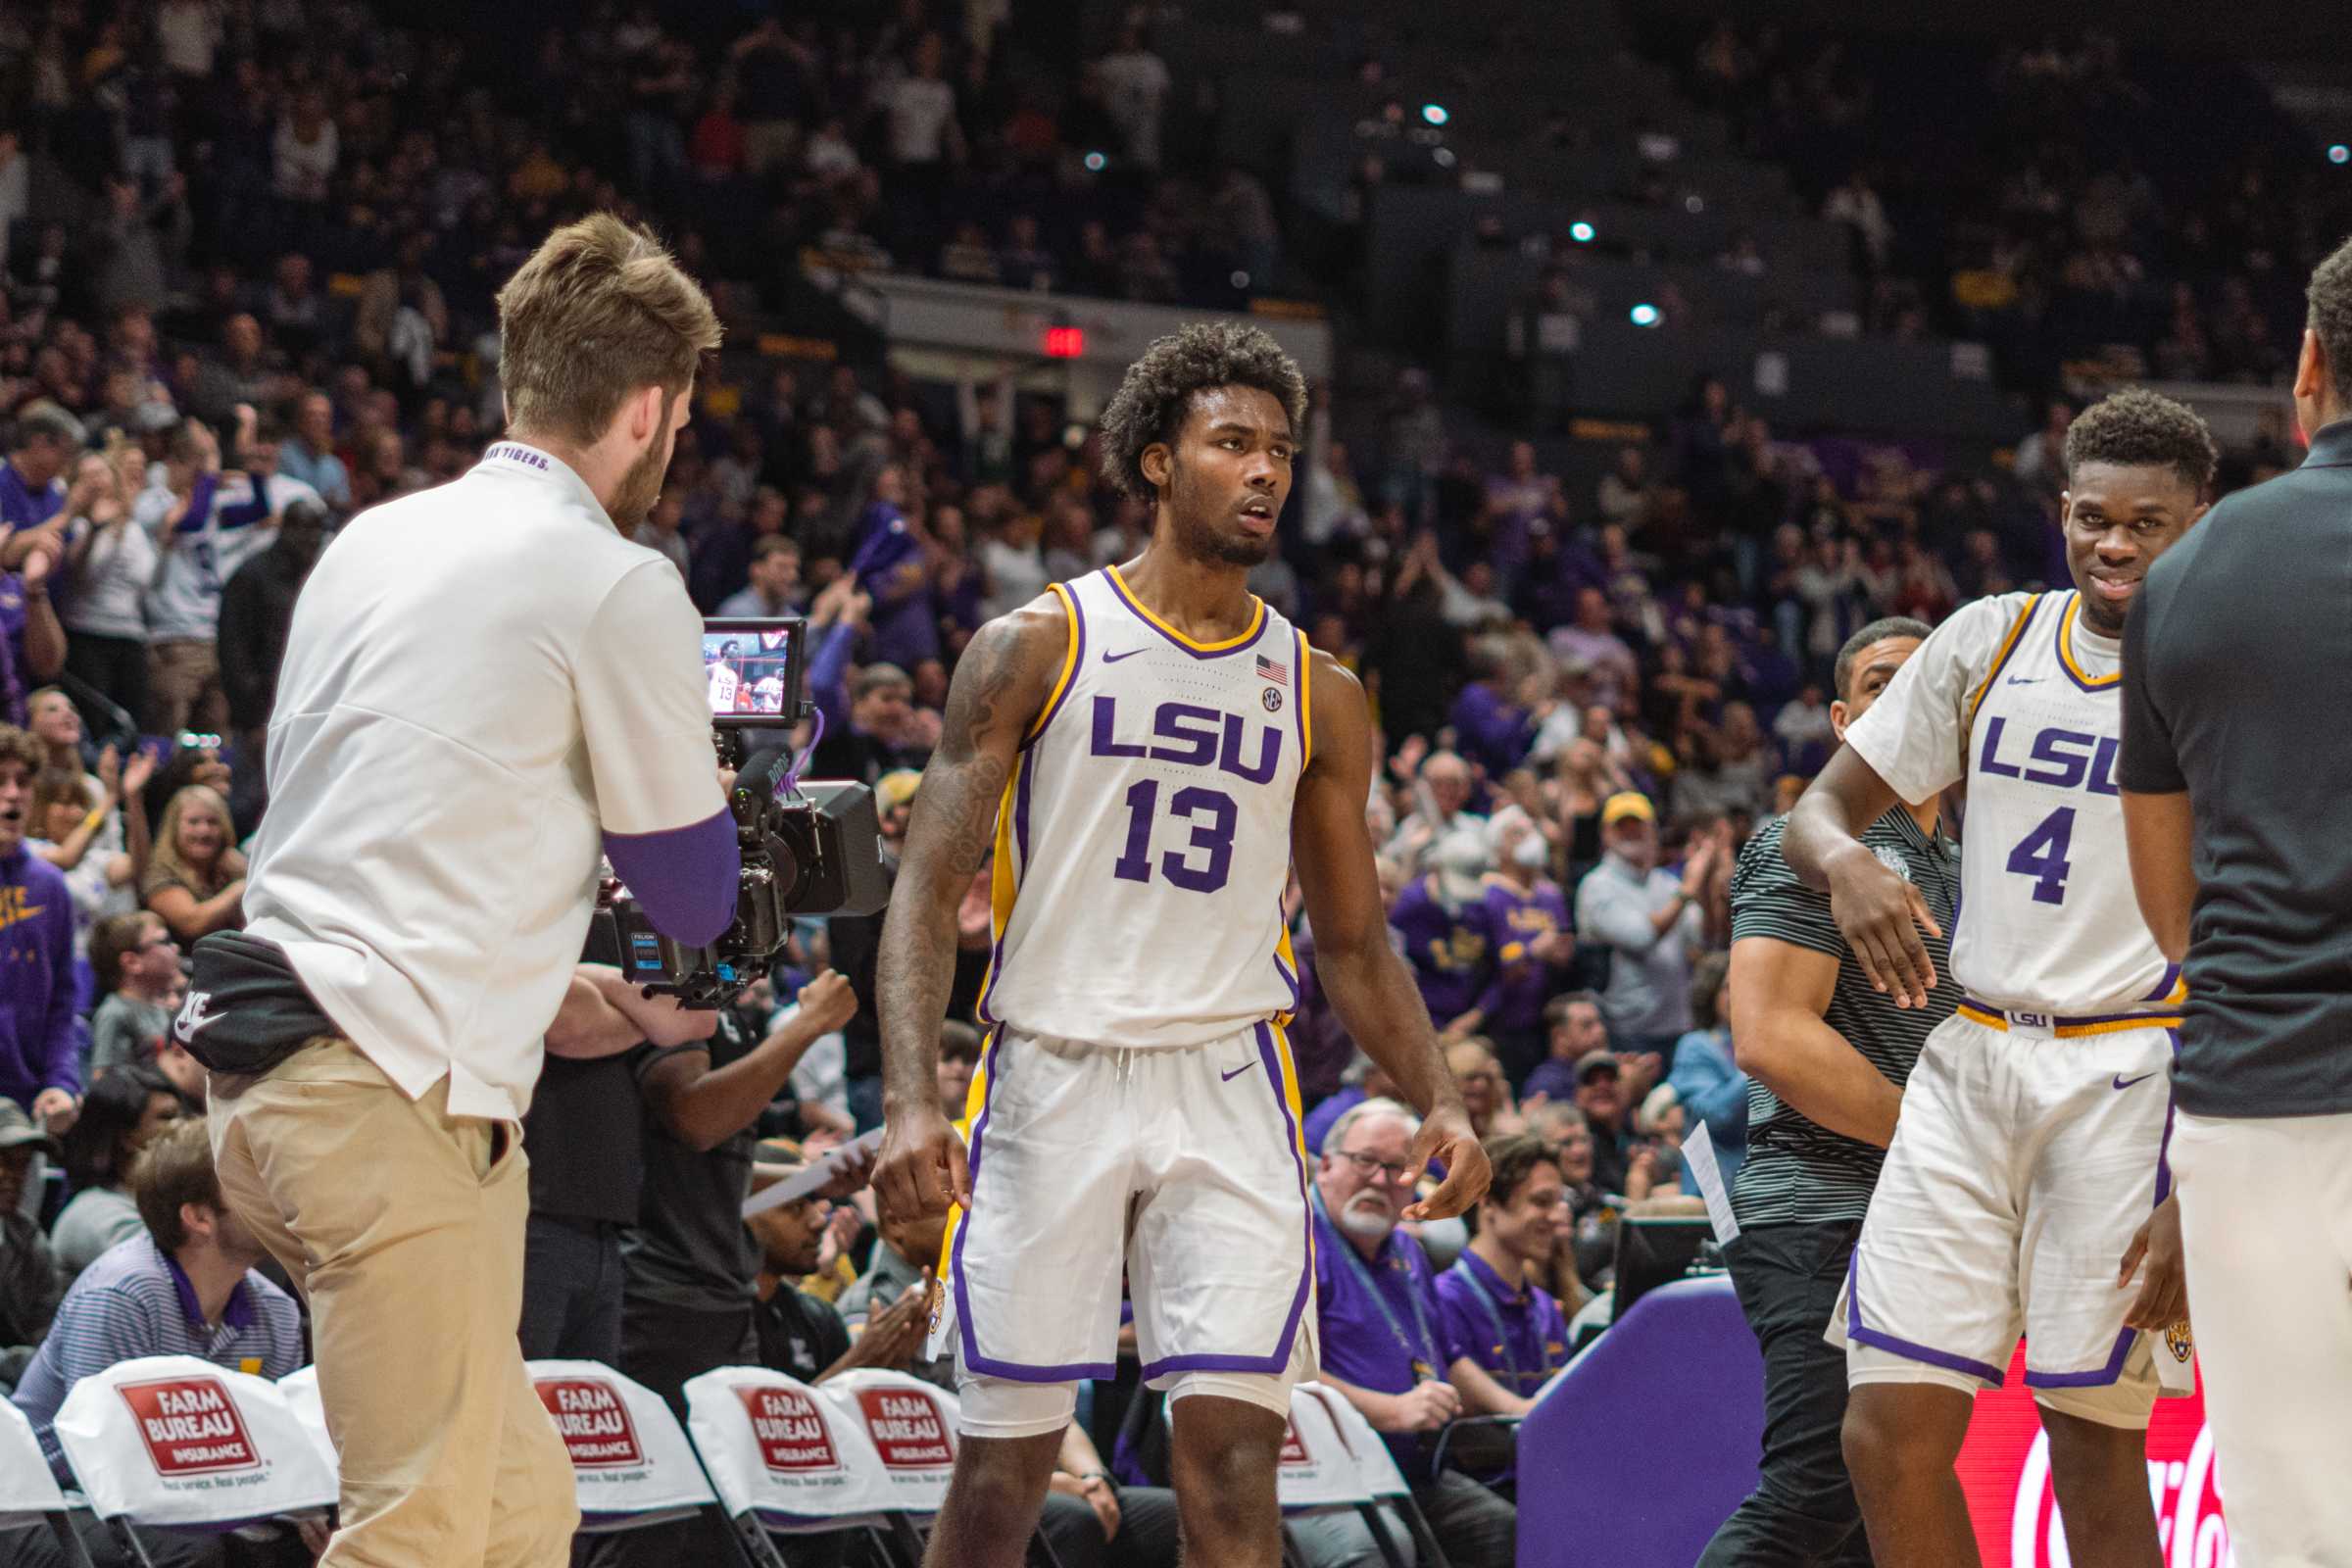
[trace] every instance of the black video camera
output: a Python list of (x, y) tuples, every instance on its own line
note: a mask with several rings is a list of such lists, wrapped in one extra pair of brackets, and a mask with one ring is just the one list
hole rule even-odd
[(696, 1007), (721, 1006), (765, 973), (787, 943), (794, 917), (872, 913), (884, 906), (889, 889), (881, 868), (877, 808), (871, 788), (852, 781), (800, 781), (788, 730), (810, 710), (804, 692), (806, 620), (706, 620), (703, 648), (717, 760), (736, 773), (727, 804), (737, 829), (741, 858), (736, 919), (713, 943), (688, 946), (659, 933), (634, 900), (623, 896), (598, 908), (586, 957), (617, 965), (629, 981)]

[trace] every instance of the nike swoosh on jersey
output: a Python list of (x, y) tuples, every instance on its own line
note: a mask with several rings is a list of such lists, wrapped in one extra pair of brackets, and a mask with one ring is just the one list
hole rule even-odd
[(1220, 1076), (1222, 1081), (1230, 1081), (1258, 1064), (1252, 1060), (1231, 1070), (1222, 1072)]
[(2043, 677), (2024, 677), (2011, 675), (2006, 678), (2004, 684), (2012, 686), (2016, 685), (2034, 684), (2040, 683)]
[(1115, 653), (1105, 651), (1102, 661), (1105, 665), (1117, 662), (1146, 651), (1144, 648), (1135, 648)]
[(2111, 1081), (2112, 1088), (2117, 1091), (2122, 1091), (2158, 1074), (2154, 1072), (2148, 1072), (2127, 1080), (2120, 1074), (2116, 1074)]

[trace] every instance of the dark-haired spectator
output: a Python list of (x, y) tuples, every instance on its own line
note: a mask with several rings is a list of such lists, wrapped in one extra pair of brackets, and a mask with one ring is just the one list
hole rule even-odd
[(129, 1185), (143, 1232), (118, 1245), (81, 1273), (59, 1306), (57, 1322), (17, 1387), (14, 1403), (32, 1423), (50, 1460), (69, 1479), (52, 1428), (57, 1410), (78, 1380), (123, 1360), (162, 1354), (186, 1354), (233, 1368), (249, 1357), (260, 1362), (260, 1375), (275, 1380), (297, 1369), (303, 1349), (299, 1313), (292, 1298), (254, 1270), (265, 1254), (262, 1245), (222, 1201), (204, 1122), (183, 1117), (152, 1138), (131, 1170)]
[(1450, 1335), (1510, 1398), (1504, 1413), (1524, 1413), (1536, 1394), (1568, 1359), (1568, 1325), (1554, 1297), (1539, 1283), (1553, 1252), (1555, 1219), (1570, 1204), (1556, 1151), (1539, 1138), (1520, 1133), (1484, 1140), (1494, 1180), (1477, 1208), (1474, 1234), (1465, 1251), (1436, 1281), (1436, 1293)]
[(156, 1061), (183, 989), (179, 946), (160, 916), (143, 909), (102, 919), (90, 937), (90, 957), (101, 999), (91, 1018), (90, 1071), (95, 1078), (119, 1067)]
[(245, 886), (246, 858), (235, 846), (235, 828), (226, 798), (215, 787), (193, 783), (171, 796), (156, 831), (156, 842), (139, 888), (142, 900), (184, 946), (211, 932), (237, 929), (243, 924), (242, 902)]
[(1562, 1105), (1575, 1101), (1580, 1065), (1594, 1053), (1607, 1053), (1609, 1036), (1599, 1000), (1592, 992), (1579, 990), (1553, 997), (1544, 1005), (1543, 1016), (1546, 1032), (1547, 1055), (1526, 1076), (1522, 1088), (1522, 1099), (1531, 1102), (1541, 1098)]
[(107, 850), (104, 840), (121, 837), (117, 819), (126, 786), (135, 797), (153, 771), (153, 759), (144, 752), (134, 753), (127, 774), (111, 747), (101, 760), (98, 802), (93, 806), (88, 789), (89, 777), (77, 767), (48, 767), (32, 781), (27, 818), (29, 848), (64, 875), (71, 899), (77, 978), (77, 1007), (86, 1007), (96, 995), (88, 968), (90, 933), (103, 915), (131, 906), (141, 865), (136, 852), (146, 849), (144, 837), (130, 850)]
[(35, 1125), (16, 1102), (0, 1098), (0, 1391), (12, 1391), (48, 1330), (64, 1287), (51, 1247), (35, 1220), (24, 1212), (26, 1190), (37, 1182), (38, 1161), (63, 1157), (59, 1142)]
[(129, 1187), (129, 1176), (137, 1154), (187, 1108), (171, 1082), (152, 1066), (122, 1066), (93, 1083), (83, 1098), (78, 1117), (63, 1141), (63, 1163), (73, 1195), (52, 1227), (51, 1246), (64, 1278), (70, 1283), (113, 1246), (138, 1233), (142, 1222)]

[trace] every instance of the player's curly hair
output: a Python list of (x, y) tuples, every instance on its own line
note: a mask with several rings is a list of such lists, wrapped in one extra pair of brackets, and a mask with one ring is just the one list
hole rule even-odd
[(2064, 455), (2070, 475), (2087, 464), (2101, 463), (2122, 466), (2163, 466), (2173, 467), (2202, 496), (2209, 491), (2218, 468), (2219, 450), (2204, 419), (2185, 405), (2144, 388), (2127, 388), (2107, 396), (2081, 413), (2068, 428)]
[(1156, 491), (1139, 467), (1142, 455), (1153, 443), (1173, 443), (1195, 394), (1225, 386), (1244, 386), (1266, 392), (1282, 404), (1296, 437), (1305, 424), (1306, 383), (1296, 362), (1260, 327), (1233, 321), (1196, 321), (1154, 341), (1130, 368), (1101, 416), (1105, 476), (1121, 490), (1143, 501), (1156, 500)]

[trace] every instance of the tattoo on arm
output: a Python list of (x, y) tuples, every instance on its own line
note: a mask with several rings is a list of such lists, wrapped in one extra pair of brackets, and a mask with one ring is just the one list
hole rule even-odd
[(1022, 742), (1042, 708), (1066, 648), (1067, 628), (1057, 598), (1049, 597), (980, 629), (957, 665), (942, 723), (942, 736), (918, 790), (877, 956), (877, 1004), (884, 1060), (886, 1101), (918, 1105), (936, 1095), (937, 1037), (955, 973), (956, 911), (973, 876), (988, 863), (1002, 798)]

